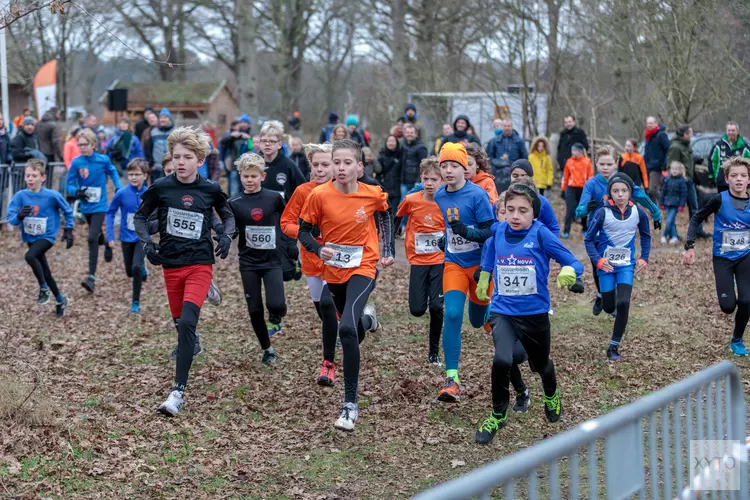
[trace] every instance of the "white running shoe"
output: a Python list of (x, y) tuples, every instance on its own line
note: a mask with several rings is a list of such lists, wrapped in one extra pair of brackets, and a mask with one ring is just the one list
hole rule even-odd
[(679, 243), (679, 239), (676, 237), (672, 237), (669, 242), (671, 246)]
[(184, 402), (184, 392), (177, 390), (172, 390), (169, 395), (166, 401), (159, 406), (158, 411), (163, 414), (170, 417), (175, 416), (179, 413), (183, 406)]
[(212, 279), (206, 300), (211, 304), (215, 306), (219, 306), (222, 301), (222, 292), (218, 287)]
[(368, 334), (377, 332), (381, 327), (381, 325), (378, 320), (375, 305), (369, 302), (363, 309), (363, 315), (371, 317), (372, 322), (371, 327), (367, 332)]
[(660, 239), (661, 244), (663, 244), (663, 245), (667, 243), (667, 241), (666, 237), (662, 236)]
[(338, 429), (349, 432), (353, 431), (355, 426), (355, 422), (358, 418), (358, 404), (349, 402), (344, 404), (339, 417), (334, 426)]

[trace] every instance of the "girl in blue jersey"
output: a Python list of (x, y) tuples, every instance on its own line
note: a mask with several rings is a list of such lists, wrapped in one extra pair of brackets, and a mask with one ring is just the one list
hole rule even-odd
[(55, 298), (57, 316), (62, 318), (69, 300), (60, 292), (50, 270), (45, 254), (53, 246), (60, 227), (60, 211), (65, 215), (65, 229), (62, 237), (68, 249), (72, 246), (74, 239), (73, 235), (74, 221), (72, 209), (58, 192), (42, 187), (46, 179), (46, 165), (42, 160), (32, 159), (25, 164), (25, 178), (28, 188), (17, 192), (12, 199), (8, 207), (7, 219), (10, 224), (21, 227), (22, 241), (28, 245), (29, 249), (25, 255), (25, 259), (36, 277), (40, 288), (37, 304), (42, 305), (49, 303), (51, 297)]
[[(509, 383), (515, 344), (518, 339), (527, 352), (531, 368), (541, 376), (544, 393), (545, 415), (552, 424), (561, 418), (562, 408), (553, 362), (550, 358), (550, 325), (549, 318), (550, 300), (548, 288), (549, 260), (554, 259), (563, 266), (557, 278), (558, 288), (566, 287), (576, 293), (583, 293), (583, 267), (546, 226), (537, 220), (541, 205), (537, 191), (517, 183), (511, 185), (505, 194), (506, 222), (492, 226), (492, 235), (486, 242), (487, 251), (483, 258), (477, 292), (480, 298), (488, 299), (491, 294), (490, 321), (493, 327), (493, 338), (495, 349), (492, 370), (493, 409), (490, 415), (480, 426), (475, 435), (477, 444), (489, 444), (499, 429), (505, 426), (509, 401)], [(488, 292), (490, 275), (494, 272), (494, 293)]]
[[(595, 271), (598, 275), (603, 308), (606, 313), (617, 311), (612, 335), (607, 351), (607, 358), (611, 361), (619, 361), (623, 359), (619, 352), (619, 348), (628, 320), (634, 276), (646, 268), (649, 259), (651, 238), (647, 215), (643, 209), (633, 204), (631, 197), (634, 187), (633, 181), (625, 173), (617, 173), (610, 178), (608, 185), (608, 198), (603, 207), (596, 210), (590, 220), (585, 239), (587, 254), (596, 265)], [(641, 255), (636, 260), (636, 250), (635, 239), (640, 233)]]
[[(685, 247), (684, 264), (691, 265), (695, 262), (694, 244), (700, 224), (706, 220), (710, 215), (715, 214), (713, 240), (713, 263), (718, 299), (722, 311), (729, 315), (736, 310), (734, 331), (730, 344), (731, 351), (737, 356), (749, 356), (743, 341), (744, 331), (750, 318), (750, 249), (750, 209), (747, 190), (750, 182), (750, 160), (742, 157), (732, 157), (721, 166), (730, 189), (711, 197), (705, 206), (694, 214), (690, 222)], [(738, 290), (735, 295), (735, 282)]]
[(117, 191), (106, 213), (106, 231), (108, 248), (114, 248), (115, 244), (114, 225), (116, 213), (120, 210), (120, 239), (126, 273), (128, 277), (133, 279), (133, 285), (131, 311), (136, 314), (140, 312), (139, 300), (145, 265), (145, 253), (135, 232), (134, 219), (135, 214), (140, 204), (141, 195), (146, 191), (145, 180), (149, 170), (148, 163), (142, 159), (135, 159), (127, 164), (127, 174), (129, 185)]
[[(89, 276), (80, 283), (89, 293), (93, 293), (95, 288), (95, 277), (99, 252), (99, 242), (107, 208), (107, 177), (111, 178), (114, 187), (119, 190), (121, 186), (120, 179), (116, 169), (106, 155), (96, 153), (97, 138), (91, 130), (85, 129), (78, 133), (78, 146), (82, 154), (72, 161), (67, 180), (67, 192), (69, 196), (75, 197), (81, 200), (81, 211), (85, 216), (89, 226), (88, 242), (89, 252)], [(105, 249), (105, 261), (110, 262), (112, 258), (112, 250), (108, 245)]]

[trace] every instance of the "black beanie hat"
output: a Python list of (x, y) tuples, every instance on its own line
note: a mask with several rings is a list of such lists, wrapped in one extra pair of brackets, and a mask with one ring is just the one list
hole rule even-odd
[(611, 190), (614, 183), (623, 183), (627, 185), (630, 191), (631, 197), (633, 193), (634, 188), (634, 184), (631, 178), (627, 174), (620, 172), (616, 172), (610, 179), (608, 183), (608, 195), (611, 199)]
[(529, 161), (525, 159), (519, 159), (512, 163), (511, 169), (511, 173), (516, 169), (522, 169), (528, 176), (533, 178), (533, 168)]

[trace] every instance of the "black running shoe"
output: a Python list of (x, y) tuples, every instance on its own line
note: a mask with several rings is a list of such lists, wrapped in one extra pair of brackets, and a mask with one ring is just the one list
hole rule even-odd
[(104, 252), (104, 256), (105, 262), (110, 263), (113, 259), (113, 252), (111, 247), (107, 246), (106, 245)]
[(486, 445), (490, 443), (493, 439), (498, 430), (503, 428), (506, 424), (507, 418), (507, 411), (503, 414), (496, 414), (493, 410), (489, 416), (482, 423), (475, 434), (475, 441), (477, 444)]
[(562, 406), (560, 397), (558, 389), (556, 390), (553, 396), (549, 397), (545, 395), (544, 396), (545, 413), (548, 421), (551, 423), (555, 423), (559, 421), (561, 417), (562, 413)]
[(531, 400), (529, 392), (527, 388), (525, 391), (517, 394), (516, 399), (516, 403), (513, 408), (514, 412), (526, 413), (530, 405), (530, 400)]
[(278, 359), (277, 353), (273, 347), (263, 351), (262, 359), (262, 363), (266, 365), (271, 366), (275, 365)]
[(55, 303), (56, 309), (56, 315), (58, 318), (62, 318), (68, 305), (68, 301), (67, 297), (63, 297), (63, 298), (62, 302), (57, 302)]
[(592, 312), (594, 316), (598, 316), (601, 313), (603, 309), (602, 298), (598, 296), (597, 296), (594, 301), (593, 305)]
[(90, 277), (87, 278), (81, 282), (82, 287), (85, 289), (90, 293), (94, 293), (95, 289), (95, 280)]
[(621, 356), (619, 352), (619, 346), (610, 346), (607, 350), (607, 357), (609, 361), (614, 362), (620, 361), (624, 361), (624, 357)]
[(428, 357), (428, 363), (435, 366), (440, 367), (442, 366), (439, 356), (436, 354), (430, 354)]
[(37, 301), (36, 300), (37, 305), (44, 305), (48, 304), (52, 296), (52, 291), (48, 288), (40, 288), (38, 296)]

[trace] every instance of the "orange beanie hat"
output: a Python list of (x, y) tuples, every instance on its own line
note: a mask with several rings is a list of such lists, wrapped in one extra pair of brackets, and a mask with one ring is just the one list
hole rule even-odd
[(458, 163), (466, 169), (468, 168), (468, 159), (466, 150), (463, 144), (459, 143), (449, 143), (444, 144), (440, 150), (439, 161), (441, 164), (446, 161), (453, 161)]

